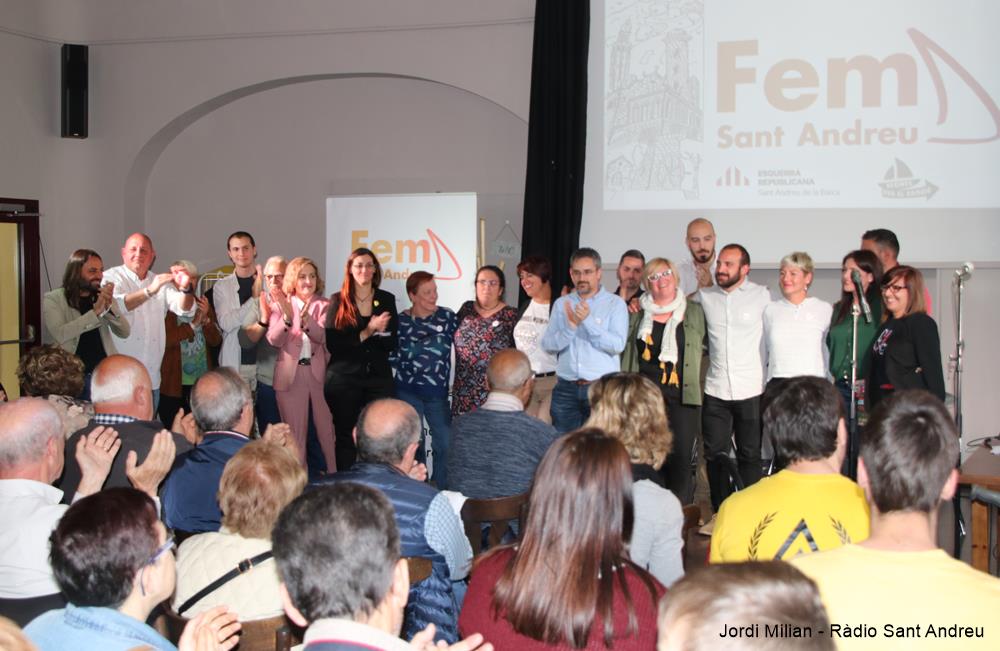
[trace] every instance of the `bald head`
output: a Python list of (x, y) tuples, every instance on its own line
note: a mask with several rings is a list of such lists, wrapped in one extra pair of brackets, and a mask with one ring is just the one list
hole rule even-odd
[(151, 239), (144, 233), (136, 232), (128, 237), (121, 251), (124, 265), (140, 278), (144, 279), (155, 258), (155, 252)]
[(153, 416), (152, 385), (148, 370), (136, 359), (125, 355), (114, 355), (107, 357), (98, 364), (92, 375), (91, 398), (97, 413), (113, 413), (126, 415), (143, 420), (150, 420)]
[[(46, 451), (51, 441), (58, 448), (60, 460), (58, 471), (62, 470), (61, 462), (63, 434), (61, 418), (56, 410), (44, 398), (22, 398), (14, 402), (0, 403), (0, 478), (24, 477), (26, 467), (40, 464), (46, 455)], [(53, 477), (35, 477), (48, 483), (57, 478), (58, 474)]]
[(713, 224), (709, 220), (702, 218), (696, 218), (688, 224), (686, 235), (686, 243), (694, 260), (702, 264), (710, 262), (715, 256), (716, 237)]
[(530, 361), (526, 354), (519, 350), (511, 348), (497, 352), (490, 361), (487, 372), (488, 383), (491, 390), (507, 393), (517, 394), (533, 377)]
[(249, 388), (236, 371), (228, 367), (220, 367), (202, 375), (196, 382), (191, 393), (191, 407), (196, 423), (202, 432), (223, 431), (234, 431), (244, 434), (249, 434), (250, 429), (247, 417), (248, 412), (252, 421), (252, 398)]
[(364, 408), (359, 416), (355, 432), (359, 460), (374, 463), (384, 463), (397, 466), (404, 462), (409, 447), (419, 441), (421, 422), (417, 413), (410, 405), (403, 401), (395, 399), (382, 399), (370, 403)]

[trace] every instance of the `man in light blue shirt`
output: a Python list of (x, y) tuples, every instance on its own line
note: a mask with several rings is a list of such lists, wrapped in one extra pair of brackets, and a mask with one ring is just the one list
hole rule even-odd
[(588, 398), (589, 384), (604, 375), (620, 370), (620, 353), (624, 350), (628, 325), (628, 314), (626, 304), (621, 298), (601, 288), (601, 258), (596, 250), (589, 248), (580, 248), (570, 257), (570, 274), (576, 290), (558, 299), (552, 308), (549, 325), (542, 339), (542, 348), (559, 356), (556, 371), (558, 379), (552, 395), (551, 416), (553, 425), (560, 433), (578, 429), (589, 416), (590, 410)]

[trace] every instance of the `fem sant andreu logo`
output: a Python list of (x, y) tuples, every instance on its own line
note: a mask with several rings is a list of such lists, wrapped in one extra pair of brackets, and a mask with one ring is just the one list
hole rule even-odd
[[(351, 250), (359, 248), (369, 248), (383, 265), (414, 265), (435, 274), (436, 280), (458, 280), (462, 278), (463, 272), (458, 259), (442, 238), (431, 229), (426, 228), (427, 237), (418, 239), (397, 239), (393, 240), (379, 239), (369, 242), (369, 230), (351, 230)], [(409, 275), (409, 270), (397, 272), (387, 268), (384, 275), (388, 278), (398, 277), (403, 278)]]

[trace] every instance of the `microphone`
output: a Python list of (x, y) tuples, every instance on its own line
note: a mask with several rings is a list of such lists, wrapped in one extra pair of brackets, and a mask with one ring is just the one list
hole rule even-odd
[(968, 280), (970, 279), (975, 268), (973, 262), (965, 262), (960, 268), (955, 270), (955, 275), (957, 279), (964, 280)]
[(867, 301), (863, 288), (859, 270), (855, 269), (851, 271), (851, 278), (857, 295), (864, 314), (866, 323), (872, 323), (872, 314), (869, 303)]

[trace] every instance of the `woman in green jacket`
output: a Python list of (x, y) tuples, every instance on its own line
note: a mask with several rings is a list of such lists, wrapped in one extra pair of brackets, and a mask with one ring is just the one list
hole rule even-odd
[(694, 447), (699, 428), (702, 394), (700, 381), (705, 329), (704, 312), (698, 303), (688, 301), (680, 289), (680, 280), (677, 268), (670, 260), (654, 257), (646, 263), (641, 282), (645, 292), (639, 299), (640, 310), (630, 315), (629, 333), (622, 359), (622, 370), (641, 373), (653, 381), (661, 390), (674, 440), (673, 449), (662, 468), (667, 486), (684, 505), (693, 502), (693, 467)]

